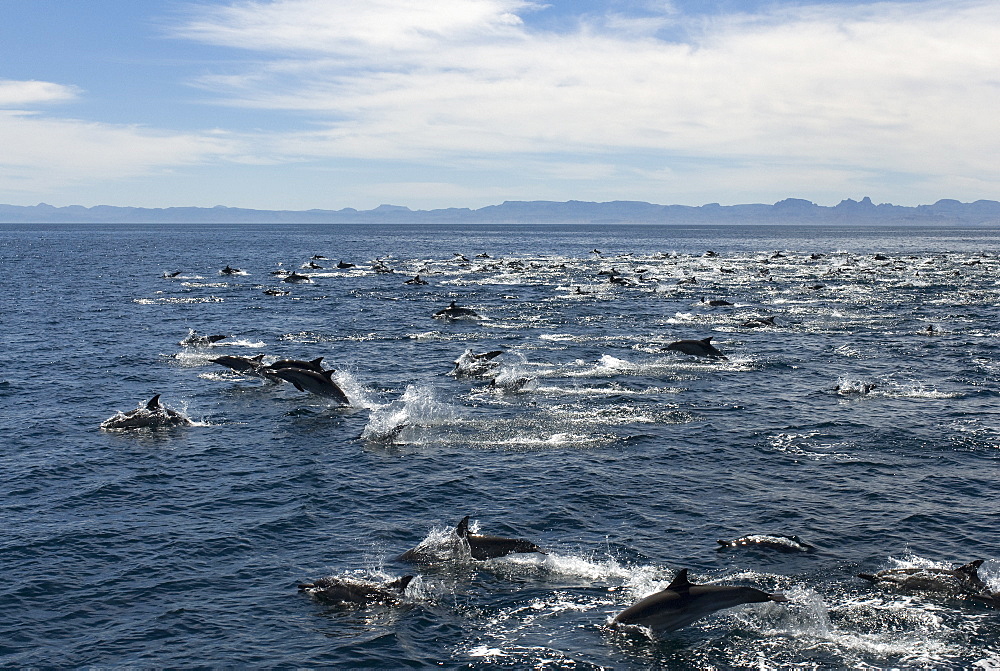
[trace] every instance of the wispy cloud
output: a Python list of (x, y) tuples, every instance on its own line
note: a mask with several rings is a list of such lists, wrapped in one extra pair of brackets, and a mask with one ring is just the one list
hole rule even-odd
[(75, 87), (62, 85), (50, 82), (34, 81), (0, 80), (0, 109), (19, 108), (28, 105), (63, 102), (71, 100), (77, 96), (78, 92)]
[[(448, 160), (556, 153), (604, 162), (609, 151), (621, 159), (631, 152), (658, 153), (665, 168), (675, 157), (725, 159), (735, 162), (819, 166), (818, 176), (832, 171), (881, 171), (998, 180), (994, 158), (1000, 146), (991, 110), (1000, 107), (1000, 6), (991, 0), (798, 6), (758, 15), (734, 15), (684, 20), (667, 4), (662, 15), (631, 20), (618, 16), (581, 20), (571, 31), (539, 31), (517, 16), (541, 10), (534, 4), (512, 0), (454, 0), (430, 5), (422, 0), (386, 0), (364, 3), (311, 0), (277, 0), (273, 2), (243, 2), (205, 13), (178, 31), (189, 38), (258, 52), (263, 64), (226, 77), (206, 77), (200, 84), (220, 93), (229, 104), (306, 113), (324, 127), (275, 139), (275, 149), (290, 155)], [(680, 25), (684, 41), (660, 38), (664, 27)]]
[[(851, 194), (913, 205), (940, 197), (994, 197), (1000, 190), (994, 111), (1000, 107), (1000, 6), (993, 0), (920, 0), (858, 4), (773, 4), (760, 13), (686, 15), (668, 0), (623, 0), (603, 14), (526, 0), (233, 0), (192, 5), (169, 31), (170, 36), (222, 48), (200, 63), (199, 100), (245, 111), (244, 131), (216, 127), (226, 119), (209, 105), (187, 105), (182, 111), (187, 123), (203, 108), (206, 130), (176, 130), (72, 118), (90, 94), (70, 83), (0, 80), (0, 192), (50, 192), (64, 184), (99, 184), (178, 171), (193, 194), (212, 180), (222, 202), (261, 205), (261, 191), (245, 185), (285, 181), (274, 193), (307, 206), (363, 206), (391, 200), (417, 206), (482, 205), (508, 198), (597, 199), (623, 198), (686, 203), (758, 201), (795, 195), (829, 203)], [(313, 185), (332, 172), (355, 176), (317, 202)], [(233, 166), (242, 171), (243, 185), (233, 175)]]
[(81, 93), (75, 88), (47, 82), (4, 80), (0, 85), (0, 190), (15, 193), (50, 193), (65, 185), (96, 180), (116, 180), (182, 166), (188, 166), (223, 156), (238, 157), (240, 144), (224, 134), (171, 133), (130, 125), (119, 125), (47, 116), (36, 109), (39, 104), (67, 102)]

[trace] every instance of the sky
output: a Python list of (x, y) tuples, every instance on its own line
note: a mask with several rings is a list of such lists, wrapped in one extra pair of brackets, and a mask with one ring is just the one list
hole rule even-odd
[(916, 0), (883, 2), (770, 0), (5, 0), (0, 7), (0, 203), (22, 205), (217, 206), (292, 210), (358, 208), (390, 204), (420, 209), (487, 206), (509, 200), (637, 200), (663, 204), (770, 203), (792, 196), (831, 206), (848, 197), (913, 206), (947, 198), (1000, 200), (1000, 7), (996, 0)]

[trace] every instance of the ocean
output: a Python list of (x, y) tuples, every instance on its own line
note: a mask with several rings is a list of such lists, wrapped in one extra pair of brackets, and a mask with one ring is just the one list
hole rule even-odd
[[(869, 583), (855, 574), (895, 568), (950, 568), (981, 558), (981, 580), (1000, 591), (996, 473), (1000, 452), (1000, 232), (987, 228), (747, 226), (2, 225), (0, 318), (5, 336), (0, 373), (0, 520), (0, 667), (655, 668), (1000, 668), (1000, 611), (963, 594)], [(661, 634), (610, 626), (612, 616), (664, 586), (684, 567), (693, 582), (748, 586), (783, 594), (790, 600), (721, 610), (676, 631)], [(349, 404), (214, 364), (222, 355), (323, 361)], [(354, 605), (325, 604), (296, 586), (325, 577), (383, 582), (415, 576), (398, 600)], [(452, 531), (466, 514), (478, 532), (528, 539), (545, 550), (478, 561), (462, 554)], [(191, 425), (115, 430), (106, 421), (142, 407), (156, 394)], [(797, 535), (816, 551), (784, 553), (768, 547), (724, 548), (717, 543), (752, 534)], [(726, 358), (699, 357), (666, 348), (674, 341), (708, 339)], [(398, 555), (416, 546), (453, 548), (427, 564), (401, 561)], [(454, 301), (477, 317), (449, 320), (432, 317)], [(468, 353), (502, 352), (458, 373), (455, 362)], [(180, 344), (193, 334), (226, 336), (212, 344)], [(309, 280), (283, 282), (293, 269)]]

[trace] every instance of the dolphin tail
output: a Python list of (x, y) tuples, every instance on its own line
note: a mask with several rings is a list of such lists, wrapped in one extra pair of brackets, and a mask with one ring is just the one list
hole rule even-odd
[(147, 404), (146, 407), (147, 410), (154, 411), (159, 408), (159, 400), (160, 394), (153, 396)]
[(457, 526), (455, 530), (456, 535), (460, 538), (466, 538), (468, 534), (468, 528), (470, 516), (466, 515), (460, 522)]

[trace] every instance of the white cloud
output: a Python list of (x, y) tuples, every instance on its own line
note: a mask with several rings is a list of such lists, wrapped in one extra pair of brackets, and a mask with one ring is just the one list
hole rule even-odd
[(107, 182), (198, 163), (236, 154), (237, 145), (232, 140), (224, 136), (156, 132), (138, 127), (97, 123), (70, 119), (54, 119), (18, 111), (0, 111), (0, 190), (15, 193), (50, 193), (66, 185), (89, 182)]
[[(1000, 5), (990, 0), (945, 1), (794, 7), (756, 16), (732, 14), (687, 25), (688, 43), (665, 41), (638, 27), (658, 19), (600, 21), (563, 33), (539, 32), (506, 17), (534, 6), (513, 0), (450, 0), (429, 4), (422, 0), (341, 1), (281, 0), (239, 4), (213, 11), (187, 26), (188, 37), (275, 54), (272, 61), (241, 76), (203, 80), (203, 84), (226, 94), (232, 104), (306, 112), (325, 122), (326, 129), (276, 138), (275, 149), (288, 155), (448, 160), (554, 152), (599, 156), (604, 153), (655, 152), (663, 156), (706, 157), (808, 164), (814, 160), (855, 170), (892, 170), (945, 175), (989, 175), (991, 184), (998, 180), (994, 158), (1000, 147), (992, 111), (1000, 107)], [(663, 12), (678, 20), (671, 6)]]
[(532, 7), (534, 3), (523, 0), (435, 0), (431, 2), (416, 2), (412, 0), (367, 0), (360, 2), (345, 0), (280, 0), (275, 2), (257, 1), (239, 1), (228, 6), (204, 8), (203, 14), (184, 25), (176, 34), (214, 44), (258, 50), (290, 53), (311, 52), (370, 57), (376, 52), (400, 52), (435, 49), (442, 40), (462, 39), (469, 40), (516, 36), (512, 28), (521, 25), (517, 12)]
[(41, 81), (0, 80), (0, 109), (19, 108), (28, 105), (68, 101), (76, 97), (78, 92), (75, 88), (54, 83)]
[[(596, 199), (627, 198), (665, 202), (750, 201), (794, 195), (835, 202), (846, 195), (913, 203), (945, 197), (995, 197), (1000, 181), (995, 159), (1000, 147), (992, 110), (1000, 108), (1000, 5), (993, 0), (931, 0), (850, 5), (774, 6), (764, 14), (686, 16), (665, 0), (610, 3), (618, 13), (573, 16), (530, 0), (235, 0), (227, 5), (198, 6), (173, 35), (247, 52), (249, 59), (227, 59), (197, 82), (214, 103), (281, 113), (282, 130), (268, 130), (266, 115), (255, 133), (185, 132), (57, 118), (51, 105), (79, 101), (85, 94), (71, 85), (0, 79), (0, 189), (45, 192), (63, 184), (104, 183), (194, 166), (254, 166), (260, 175), (282, 179), (281, 166), (297, 162), (298, 173), (363, 166), (372, 179), (326, 194), (339, 205), (365, 206), (342, 195), (397, 201), (409, 193), (427, 206), (480, 205), (506, 198)], [(290, 198), (302, 179), (274, 191)], [(296, 202), (318, 197), (303, 187)], [(229, 179), (223, 171), (211, 173), (221, 186)], [(245, 196), (259, 203), (259, 191)]]

